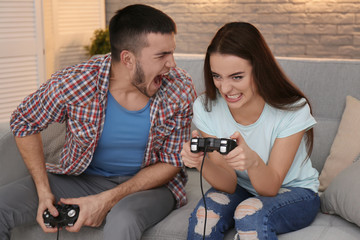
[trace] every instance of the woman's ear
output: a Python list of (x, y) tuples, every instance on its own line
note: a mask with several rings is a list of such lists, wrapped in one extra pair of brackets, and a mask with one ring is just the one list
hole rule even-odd
[(123, 65), (130, 69), (131, 69), (135, 67), (136, 60), (135, 55), (131, 52), (127, 50), (123, 50), (120, 54), (120, 60)]

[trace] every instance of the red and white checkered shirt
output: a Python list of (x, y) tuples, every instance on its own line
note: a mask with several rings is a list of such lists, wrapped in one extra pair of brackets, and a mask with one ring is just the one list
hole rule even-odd
[[(110, 54), (101, 57), (92, 59), (88, 61), (57, 72), (35, 92), (28, 96), (24, 100), (12, 114), (10, 126), (15, 136), (20, 137), (38, 133), (44, 129), (52, 122), (66, 122), (66, 140), (61, 155), (60, 164), (47, 164), (47, 171), (59, 174), (79, 175), (89, 166), (103, 128), (105, 118), (106, 98), (109, 85), (109, 79), (111, 60)], [(187, 180), (187, 176), (180, 155), (183, 143), (190, 138), (190, 127), (193, 113), (192, 108), (196, 95), (191, 78), (186, 72), (178, 68), (172, 68), (168, 76), (164, 76), (161, 87), (155, 96), (151, 98), (150, 113), (151, 127), (142, 168), (158, 162), (164, 162), (182, 168), (175, 178), (170, 181), (167, 185), (174, 195), (177, 201), (177, 207), (184, 205), (187, 201), (184, 187)]]

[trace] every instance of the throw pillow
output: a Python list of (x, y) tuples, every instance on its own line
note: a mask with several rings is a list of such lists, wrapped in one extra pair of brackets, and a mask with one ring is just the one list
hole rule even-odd
[(343, 171), (336, 177), (334, 179), (325, 191), (320, 197), (321, 201), (321, 208), (322, 212), (326, 213), (339, 215), (348, 221), (356, 224), (360, 227), (360, 184), (353, 184), (360, 182), (360, 160), (351, 165)]
[(351, 96), (347, 96), (346, 101), (346, 106), (339, 126), (338, 131), (331, 147), (330, 154), (326, 160), (322, 171), (319, 178), (320, 184), (319, 191), (324, 191), (328, 187), (331, 182), (340, 172), (353, 163), (353, 162), (360, 152), (360, 101)]

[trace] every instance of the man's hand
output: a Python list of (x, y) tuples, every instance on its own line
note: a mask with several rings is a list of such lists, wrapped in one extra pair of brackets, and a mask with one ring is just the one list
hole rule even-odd
[(57, 228), (49, 228), (45, 226), (43, 216), (44, 211), (48, 209), (51, 215), (55, 217), (59, 214), (57, 210), (54, 205), (55, 199), (54, 195), (51, 193), (44, 193), (43, 195), (39, 197), (39, 202), (37, 214), (37, 218), (36, 219), (39, 225), (40, 225), (44, 232), (50, 233), (58, 231), (57, 230)]
[(78, 205), (80, 209), (78, 218), (73, 227), (66, 227), (66, 230), (70, 232), (79, 232), (82, 226), (99, 227), (112, 207), (113, 206), (108, 203), (103, 196), (104, 192), (99, 194), (93, 195), (78, 198), (60, 199), (61, 204)]

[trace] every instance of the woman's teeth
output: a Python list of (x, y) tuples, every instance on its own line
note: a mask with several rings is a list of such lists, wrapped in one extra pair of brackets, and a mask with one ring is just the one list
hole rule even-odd
[(235, 99), (240, 97), (241, 94), (238, 94), (234, 95), (227, 95), (226, 94), (227, 98), (231, 99)]

